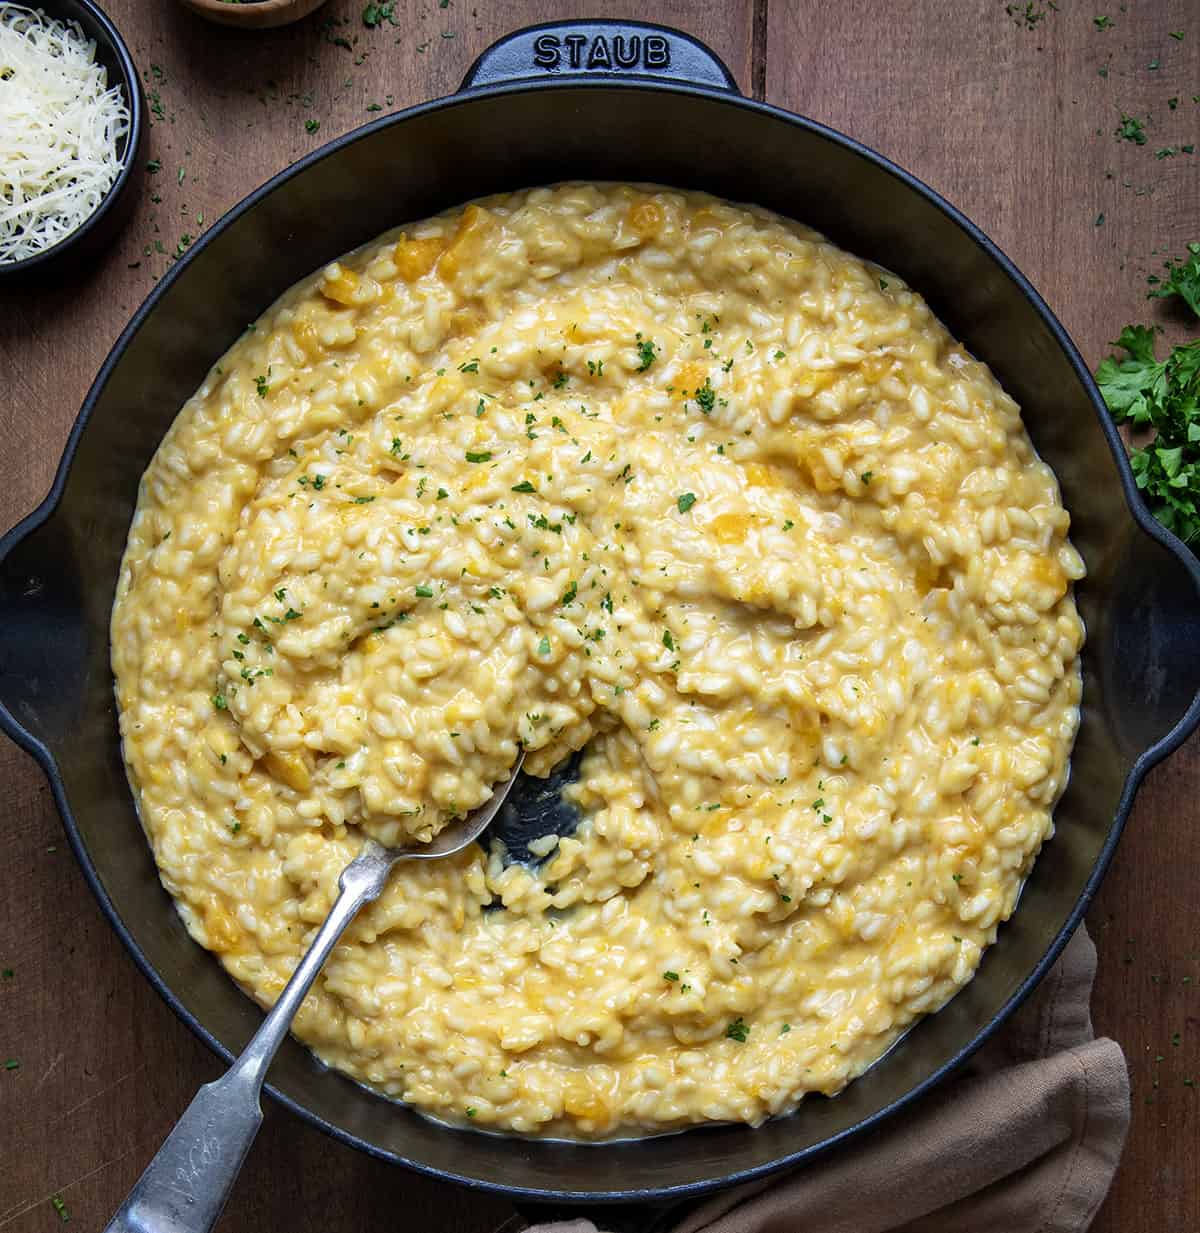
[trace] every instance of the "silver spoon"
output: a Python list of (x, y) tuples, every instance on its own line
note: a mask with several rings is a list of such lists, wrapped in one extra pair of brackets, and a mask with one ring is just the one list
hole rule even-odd
[(517, 778), (525, 756), (522, 749), (507, 781), (495, 787), (492, 798), (482, 807), (441, 831), (431, 843), (415, 848), (387, 848), (368, 838), (357, 856), (343, 870), (339, 878), (339, 894), (310, 947), (251, 1041), (224, 1076), (201, 1088), (107, 1227), (105, 1233), (206, 1233), (215, 1225), (262, 1122), (261, 1089), (269, 1066), (323, 964), (361, 907), (379, 896), (394, 865), (403, 860), (432, 860), (454, 855), (476, 840), (496, 815)]

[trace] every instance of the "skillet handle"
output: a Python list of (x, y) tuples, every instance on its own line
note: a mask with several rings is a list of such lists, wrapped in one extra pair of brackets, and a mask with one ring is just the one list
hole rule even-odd
[(506, 83), (569, 78), (679, 82), (740, 95), (735, 79), (718, 55), (693, 37), (670, 27), (635, 21), (603, 20), (577, 20), (546, 23), (525, 28), (502, 38), (482, 53), (464, 76), (460, 92)]
[(1124, 755), (1135, 761), (1137, 778), (1180, 745), (1200, 724), (1200, 560), (1147, 516), (1142, 520), (1146, 535), (1133, 533), (1119, 554), (1108, 585), (1112, 596), (1092, 633), (1100, 647), (1100, 666), (1112, 727)]
[(54, 778), (52, 743), (77, 729), (82, 719), (82, 702), (88, 668), (88, 640), (77, 557), (63, 519), (47, 511), (48, 502), (0, 538), (0, 729), (36, 759)]

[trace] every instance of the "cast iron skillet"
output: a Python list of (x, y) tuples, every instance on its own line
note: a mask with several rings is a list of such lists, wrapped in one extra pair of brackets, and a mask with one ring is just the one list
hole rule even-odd
[(223, 218), (155, 290), (120, 337), (85, 401), (51, 492), (41, 507), (0, 542), (0, 725), (44, 767), (83, 873), (133, 958), (182, 1019), (225, 1059), (244, 1045), (261, 1017), (210, 956), (189, 939), (158, 879), (132, 805), (118, 746), (108, 648), (108, 616), (139, 477), (170, 422), (216, 358), (279, 293), (322, 264), (393, 226), (481, 195), (569, 178), (653, 181), (755, 202), (818, 227), (851, 251), (899, 271), (1017, 399), (1036, 446), (1058, 474), (1088, 575), (1077, 596), (1089, 633), (1084, 659), (1083, 714), (1070, 785), (1057, 811), (1057, 833), (1036, 864), (1019, 907), (969, 986), (938, 1014), (918, 1024), (881, 1063), (834, 1100), (807, 1099), (796, 1113), (753, 1130), (733, 1125), (599, 1147), (517, 1139), (436, 1126), (320, 1067), (303, 1047), (289, 1041), (272, 1069), (272, 1096), (344, 1142), (432, 1175), (528, 1201), (577, 1204), (677, 1200), (818, 1156), (919, 1098), (976, 1050), (1042, 977), (1080, 920), (1109, 861), (1142, 776), (1200, 724), (1200, 564), (1143, 511), (1117, 436), (1075, 347), (1035, 291), (985, 236), (929, 189), (873, 152), (811, 121), (742, 98), (721, 61), (686, 35), (641, 24), (558, 23), (518, 32), (482, 55), (457, 95), (376, 121), (325, 147), (271, 181)]

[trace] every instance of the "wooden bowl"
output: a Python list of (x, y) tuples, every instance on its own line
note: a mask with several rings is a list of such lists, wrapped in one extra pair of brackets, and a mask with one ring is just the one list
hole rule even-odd
[(248, 0), (242, 3), (229, 3), (222, 0), (179, 0), (186, 8), (207, 20), (220, 24), (250, 29), (258, 29), (281, 26), (300, 20), (321, 6), (326, 0)]

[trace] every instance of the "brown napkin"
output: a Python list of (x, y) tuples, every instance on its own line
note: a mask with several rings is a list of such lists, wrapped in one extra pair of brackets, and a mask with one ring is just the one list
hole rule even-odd
[[(1129, 1121), (1129, 1088), (1124, 1056), (1115, 1041), (1094, 1038), (1088, 1005), (1096, 968), (1096, 950), (1081, 927), (1050, 974), (994, 1041), (915, 1113), (898, 1115), (881, 1132), (808, 1167), (716, 1195), (674, 1222), (671, 1233), (795, 1233), (799, 1230), (852, 1233), (1075, 1233), (1087, 1229), (1108, 1189), (1119, 1160)], [(528, 1233), (597, 1233), (605, 1224), (598, 1212), (598, 1226), (589, 1218), (531, 1226)]]

